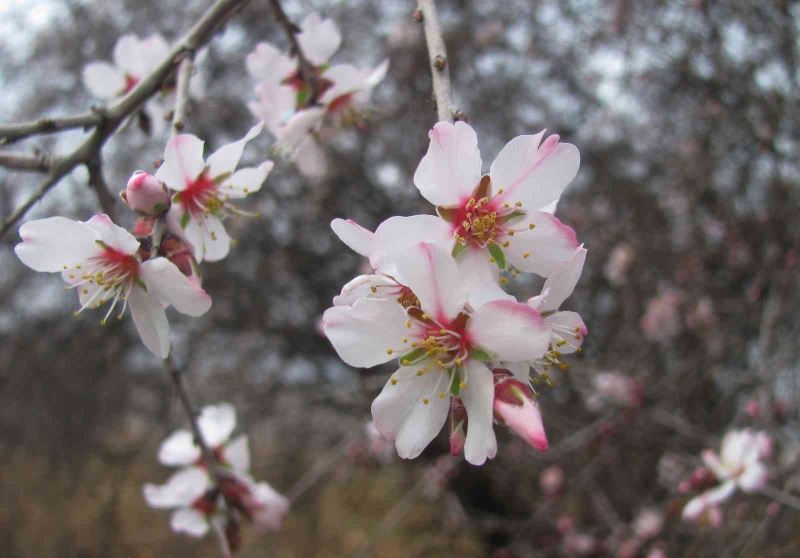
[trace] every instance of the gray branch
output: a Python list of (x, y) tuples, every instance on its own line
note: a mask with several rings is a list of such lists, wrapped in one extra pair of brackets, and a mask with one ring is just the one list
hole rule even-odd
[(436, 9), (435, 0), (418, 0), (417, 9), (414, 13), (414, 17), (417, 21), (422, 22), (428, 50), (432, 79), (433, 94), (436, 105), (439, 121), (445, 121), (452, 122), (456, 119), (463, 118), (463, 114), (456, 108), (453, 102), (449, 68), (449, 61)]

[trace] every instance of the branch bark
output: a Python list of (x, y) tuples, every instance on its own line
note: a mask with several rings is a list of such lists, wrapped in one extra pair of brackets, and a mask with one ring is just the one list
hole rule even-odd
[(3, 167), (18, 171), (41, 172), (47, 172), (51, 166), (51, 161), (45, 154), (28, 154), (18, 153), (0, 152), (0, 167)]
[(33, 121), (4, 124), (0, 124), (0, 145), (7, 145), (33, 135), (57, 133), (65, 130), (79, 128), (90, 128), (98, 125), (103, 118), (102, 109), (99, 108), (88, 112), (72, 115), (52, 117), (44, 117)]
[(194, 51), (187, 51), (184, 56), (179, 65), (176, 86), (176, 100), (172, 120), (172, 128), (171, 135), (173, 137), (181, 133), (185, 127), (185, 123), (189, 102), (189, 85), (194, 65)]
[(95, 191), (100, 205), (103, 210), (113, 221), (116, 220), (115, 210), (116, 200), (110, 191), (103, 175), (101, 157), (99, 151), (97, 156), (85, 165), (89, 175), (89, 186)]
[(414, 13), (414, 19), (423, 24), (424, 34), (428, 50), (432, 79), (433, 94), (436, 106), (439, 121), (453, 122), (454, 120), (463, 118), (463, 114), (454, 104), (452, 97), (452, 91), (449, 68), (449, 61), (435, 4), (435, 0), (418, 0), (417, 9)]
[(65, 176), (81, 164), (86, 164), (96, 159), (106, 141), (126, 119), (142, 106), (173, 74), (176, 62), (185, 56), (187, 52), (194, 52), (206, 43), (237, 9), (245, 4), (248, 0), (218, 0), (197, 22), (154, 71), (123, 97), (99, 112), (100, 119), (95, 125), (93, 133), (71, 153), (52, 166), (49, 173), (30, 198), (7, 219), (0, 229), (0, 238), (24, 216), (30, 209), (37, 202)]
[(315, 104), (319, 93), (315, 66), (307, 59), (297, 38), (296, 34), (300, 32), (300, 28), (289, 19), (282, 7), (280, 0), (270, 0), (274, 10), (276, 19), (283, 29), (291, 46), (291, 52), (297, 57), (298, 63), (298, 72), (303, 81), (308, 84), (310, 91), (308, 102), (309, 106)]

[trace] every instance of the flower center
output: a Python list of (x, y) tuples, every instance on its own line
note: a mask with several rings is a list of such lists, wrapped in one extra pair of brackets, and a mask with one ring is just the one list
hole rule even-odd
[[(467, 314), (462, 313), (448, 325), (440, 323), (421, 311), (418, 306), (408, 308), (408, 313), (411, 318), (425, 326), (423, 333), (419, 335), (417, 340), (411, 343), (412, 350), (400, 358), (400, 364), (406, 366), (414, 365), (426, 360), (440, 369), (447, 369), (459, 366), (468, 358), (470, 349), (465, 329), (468, 318)], [(427, 364), (423, 369), (423, 373), (428, 368)]]
[(217, 196), (217, 187), (213, 180), (204, 173), (188, 184), (185, 189), (176, 195), (178, 199), (187, 210), (194, 215), (214, 213), (220, 210), (223, 205), (223, 201)]
[(455, 237), (463, 244), (482, 246), (494, 241), (498, 232), (498, 212), (487, 197), (476, 198), (471, 196), (459, 211), (457, 215)]
[(123, 94), (127, 94), (129, 92), (138, 84), (140, 80), (138, 77), (129, 74), (125, 74), (125, 83), (123, 91)]

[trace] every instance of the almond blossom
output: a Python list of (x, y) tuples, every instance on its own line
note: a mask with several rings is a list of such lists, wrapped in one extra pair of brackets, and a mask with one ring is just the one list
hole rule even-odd
[(121, 96), (127, 93), (166, 59), (170, 52), (170, 46), (160, 34), (154, 34), (142, 39), (134, 34), (126, 34), (119, 38), (113, 50), (113, 64), (102, 61), (94, 61), (84, 67), (82, 76), (85, 85), (95, 97), (106, 100)]
[(705, 450), (701, 456), (704, 463), (720, 484), (692, 499), (685, 506), (682, 513), (684, 519), (691, 520), (698, 519), (702, 514), (715, 508), (734, 494), (737, 488), (746, 493), (756, 492), (764, 486), (768, 479), (768, 470), (763, 461), (772, 454), (772, 441), (765, 432), (755, 432), (749, 429), (729, 431), (722, 440), (720, 456), (712, 450)]
[[(465, 122), (438, 122), (430, 132), (430, 146), (414, 174), (414, 182), (422, 195), (436, 207), (439, 218), (425, 215), (387, 220), (377, 228), (370, 243), (361, 245), (374, 268), (381, 269), (382, 259), (393, 252), (420, 241), (434, 242), (452, 251), (464, 276), (471, 280), (470, 304), (479, 305), (489, 300), (509, 298), (500, 288), (499, 269), (536, 273), (546, 277), (555, 271), (562, 262), (574, 254), (579, 245), (573, 230), (551, 214), (563, 191), (576, 175), (579, 164), (579, 154), (575, 145), (560, 143), (558, 135), (551, 135), (543, 141), (544, 133), (516, 137), (503, 148), (493, 162), (487, 175), (481, 175), (482, 164), (475, 131)], [(344, 222), (351, 229), (356, 223)], [(337, 235), (346, 227), (341, 223)]]
[(100, 214), (84, 222), (70, 220), (63, 217), (54, 217), (27, 222), (20, 229), (21, 243), (15, 247), (15, 253), (24, 264), (38, 272), (60, 272), (69, 289), (77, 289), (81, 306), (76, 315), (88, 308), (98, 308), (106, 303), (110, 304), (100, 324), (104, 324), (118, 307), (118, 319), (122, 318), (128, 305), (138, 333), (147, 348), (161, 358), (166, 358), (170, 350), (169, 329), (165, 308), (171, 304), (181, 313), (192, 316), (201, 316), (211, 307), (211, 299), (198, 284), (189, 280), (176, 265), (164, 257), (151, 258), (132, 234), (113, 223), (107, 215)]
[(496, 418), (533, 447), (541, 451), (548, 449), (548, 442), (544, 428), (541, 414), (535, 394), (529, 385), (514, 378), (510, 371), (501, 369), (493, 370), (495, 381), (495, 393), (493, 407)]
[(399, 357), (399, 366), (371, 406), (375, 426), (382, 435), (394, 441), (399, 455), (404, 458), (413, 458), (419, 455), (441, 429), (448, 415), (451, 395), (463, 402), (469, 420), (464, 447), (465, 458), (472, 464), (480, 465), (496, 454), (496, 442), (492, 424), (493, 417), (494, 383), (492, 371), (485, 365), (485, 361), (532, 361), (541, 357), (547, 349), (550, 333), (538, 312), (528, 305), (508, 300), (496, 300), (475, 308), (468, 306), (469, 284), (463, 278), (455, 261), (446, 249), (422, 241), (396, 255), (393, 296), (373, 298), (359, 298), (350, 305), (333, 306), (323, 315), (323, 329), (341, 358), (352, 366), (371, 367)]
[(181, 134), (171, 139), (166, 146), (163, 163), (154, 176), (175, 192), (172, 205), (167, 215), (170, 231), (182, 238), (192, 247), (197, 261), (219, 261), (229, 254), (231, 240), (222, 221), (227, 215), (242, 213), (227, 200), (243, 198), (251, 193), (258, 191), (275, 164), (268, 160), (257, 166), (236, 170), (246, 144), (261, 132), (264, 124), (258, 123), (242, 139), (221, 147), (204, 160), (203, 156), (204, 142), (192, 134)]

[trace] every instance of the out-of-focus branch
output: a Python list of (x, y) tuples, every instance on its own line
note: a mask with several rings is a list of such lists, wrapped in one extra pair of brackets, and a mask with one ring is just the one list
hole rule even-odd
[(184, 131), (186, 115), (189, 103), (189, 85), (193, 71), (194, 51), (187, 51), (180, 62), (177, 75), (176, 92), (176, 100), (172, 120), (172, 129), (171, 134), (173, 137)]
[(0, 145), (6, 145), (33, 135), (49, 134), (77, 128), (90, 128), (98, 125), (103, 120), (103, 109), (97, 108), (88, 112), (72, 115), (53, 117), (44, 117), (33, 121), (4, 124), (0, 124)]
[(12, 170), (38, 172), (47, 172), (50, 168), (52, 163), (47, 155), (40, 154), (6, 153), (0, 151), (0, 167), (4, 167)]
[(113, 220), (115, 220), (115, 206), (116, 202), (115, 198), (110, 192), (107, 184), (103, 175), (100, 153), (98, 152), (97, 157), (86, 163), (85, 165), (89, 175), (89, 186), (95, 191), (100, 205), (105, 213)]
[(274, 10), (276, 19), (283, 29), (291, 46), (291, 52), (297, 57), (298, 65), (298, 72), (303, 81), (308, 84), (310, 91), (308, 103), (312, 105), (316, 102), (319, 93), (315, 67), (306, 57), (298, 40), (296, 34), (300, 32), (300, 28), (288, 18), (279, 0), (270, 0)]
[(100, 119), (95, 125), (93, 133), (71, 153), (51, 166), (50, 171), (30, 198), (7, 219), (0, 229), (0, 238), (22, 218), (33, 205), (37, 202), (66, 175), (79, 165), (89, 163), (97, 158), (104, 144), (120, 125), (155, 93), (161, 89), (163, 84), (173, 75), (175, 63), (189, 52), (193, 52), (206, 43), (225, 21), (240, 7), (249, 0), (218, 0), (198, 21), (151, 74), (145, 78), (126, 95), (100, 112)]
[(448, 59), (445, 45), (434, 0), (418, 0), (417, 7), (414, 13), (415, 20), (422, 23), (429, 56), (432, 78), (433, 93), (439, 121), (453, 122), (454, 120), (463, 118), (461, 111), (455, 107), (453, 102)]
[(346, 456), (354, 441), (355, 436), (349, 435), (343, 438), (339, 443), (330, 450), (320, 459), (315, 462), (314, 466), (297, 481), (286, 494), (288, 500), (293, 504), (301, 496), (329, 470), (337, 463)]

